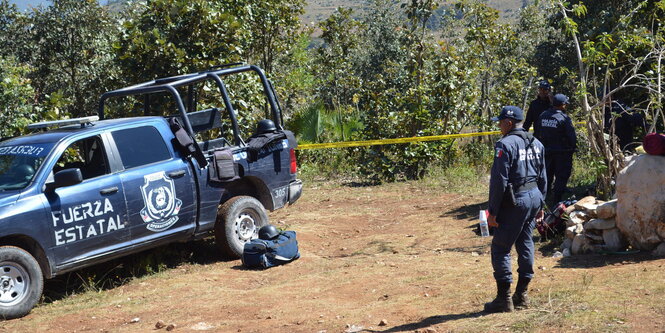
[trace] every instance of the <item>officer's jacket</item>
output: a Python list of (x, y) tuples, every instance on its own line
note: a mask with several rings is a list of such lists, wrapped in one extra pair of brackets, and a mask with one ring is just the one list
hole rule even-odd
[(551, 108), (551, 103), (549, 98), (545, 99), (540, 99), (542, 98), (538, 97), (532, 101), (529, 106), (525, 119), (523, 127), (528, 131), (533, 123), (538, 120), (539, 116), (547, 109)]
[(545, 171), (544, 148), (540, 141), (536, 139), (530, 134), (523, 129), (518, 129), (514, 129), (506, 135), (495, 144), (495, 149), (494, 160), (491, 171), (489, 194), (489, 213), (496, 216), (502, 204), (509, 182), (516, 190), (522, 186), (535, 181), (544, 198), (546, 194), (547, 184), (547, 179)]
[(543, 112), (539, 118), (534, 124), (534, 136), (540, 140), (544, 146), (547, 152), (572, 152), (576, 150), (577, 139), (572, 121), (569, 116), (560, 110), (552, 108)]

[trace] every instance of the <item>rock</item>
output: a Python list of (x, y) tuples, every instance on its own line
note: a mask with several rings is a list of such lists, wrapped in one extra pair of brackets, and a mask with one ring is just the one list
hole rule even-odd
[(616, 214), (616, 212), (617, 200), (615, 199), (602, 204), (597, 207), (596, 212), (597, 217), (603, 219), (609, 219), (613, 218)]
[(588, 196), (579, 200), (574, 204), (575, 210), (587, 210), (586, 207), (590, 205), (596, 206), (596, 198), (592, 196)]
[(565, 234), (568, 239), (572, 239), (578, 234), (582, 233), (584, 229), (582, 225), (581, 224), (577, 224), (570, 227), (566, 228)]
[(178, 325), (172, 324), (168, 324), (170, 325), (166, 326), (166, 331), (170, 331), (174, 330), (177, 326)]
[(166, 323), (165, 325), (164, 321), (160, 320), (155, 324), (155, 328), (158, 329), (160, 329), (166, 327)]
[(560, 247), (562, 250), (569, 249), (571, 249), (570, 248), (572, 244), (572, 239), (570, 238), (566, 238), (563, 242)]
[(604, 249), (610, 251), (618, 251), (623, 250), (628, 246), (625, 236), (621, 233), (619, 229), (615, 228), (603, 230), (603, 239), (605, 244)]
[(569, 213), (569, 217), (568, 221), (570, 221), (576, 224), (582, 224), (585, 222), (589, 221), (591, 218), (588, 214), (583, 211), (575, 211), (570, 214)]
[(619, 172), (616, 181), (617, 200), (616, 215), (617, 226), (626, 237), (634, 248), (642, 250), (652, 250), (665, 241), (665, 195), (665, 167), (665, 156), (645, 155), (638, 155), (632, 163)]
[(567, 207), (566, 208), (564, 211), (565, 214), (571, 214), (574, 210), (575, 212), (575, 207), (576, 206), (572, 205)]
[(654, 256), (658, 256), (661, 257), (665, 256), (665, 242), (661, 243), (650, 253)]
[(599, 235), (594, 233), (591, 231), (585, 231), (583, 234), (588, 238), (595, 241), (600, 242), (604, 242), (604, 240), (603, 235)]
[(378, 325), (380, 326), (384, 326), (388, 325), (388, 323), (386, 319), (382, 319), (379, 323)]
[(611, 229), (616, 227), (616, 223), (615, 219), (603, 219), (597, 218), (599, 219), (593, 219), (584, 224), (584, 230), (602, 230)]
[(136, 323), (140, 322), (140, 318), (138, 317), (136, 317), (132, 319), (131, 318), (130, 323)]
[(585, 246), (588, 242), (587, 238), (582, 234), (577, 234), (573, 239), (573, 241), (571, 247), (571, 253), (574, 255), (583, 254), (585, 249), (584, 248)]

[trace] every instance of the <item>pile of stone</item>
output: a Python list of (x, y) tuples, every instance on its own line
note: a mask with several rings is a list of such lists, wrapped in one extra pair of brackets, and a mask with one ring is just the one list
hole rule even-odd
[(616, 222), (616, 215), (617, 199), (606, 202), (597, 200), (591, 195), (580, 200), (572, 206), (566, 208), (566, 212), (567, 216), (566, 225), (565, 239), (561, 247), (564, 256), (588, 253), (594, 252), (595, 253), (606, 251), (612, 252), (625, 250), (629, 243), (626, 238), (617, 227)]

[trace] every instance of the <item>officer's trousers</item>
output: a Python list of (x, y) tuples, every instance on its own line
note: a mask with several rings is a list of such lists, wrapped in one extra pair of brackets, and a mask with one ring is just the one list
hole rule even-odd
[(552, 198), (554, 205), (562, 200), (562, 196), (566, 190), (567, 183), (572, 173), (573, 158), (573, 152), (547, 152), (546, 150), (545, 156), (547, 179), (548, 186), (552, 188)]
[(512, 283), (511, 255), (510, 254), (512, 246), (515, 245), (518, 258), (518, 272), (519, 276), (531, 279), (534, 273), (533, 269), (534, 257), (534, 245), (532, 235), (535, 224), (535, 215), (541, 207), (542, 195), (538, 188), (534, 188), (530, 190), (516, 193), (516, 206), (504, 202), (499, 211), (497, 217), (498, 228), (495, 229), (491, 247), (491, 257), (494, 274), (496, 281)]

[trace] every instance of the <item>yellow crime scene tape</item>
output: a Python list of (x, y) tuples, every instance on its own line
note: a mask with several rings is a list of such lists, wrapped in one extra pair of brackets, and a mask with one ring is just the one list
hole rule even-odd
[[(488, 132), (479, 132), (443, 135), (431, 136), (415, 137), (388, 139), (367, 140), (361, 141), (348, 141), (327, 143), (305, 144), (300, 145), (295, 149), (300, 150), (335, 148), (355, 147), (381, 145), (394, 144), (418, 142), (433, 141), (448, 139), (482, 136), (502, 134), (498, 131), (490, 131)], [(577, 122), (576, 125), (583, 125), (587, 122)]]
[(492, 131), (488, 132), (480, 132), (444, 135), (431, 136), (385, 139), (358, 141), (350, 141), (327, 143), (305, 144), (300, 145), (296, 148), (299, 150), (316, 149), (333, 148), (354, 147), (366, 146), (381, 145), (405, 143), (429, 141), (437, 141), (447, 139), (492, 135), (500, 134), (500, 131)]

